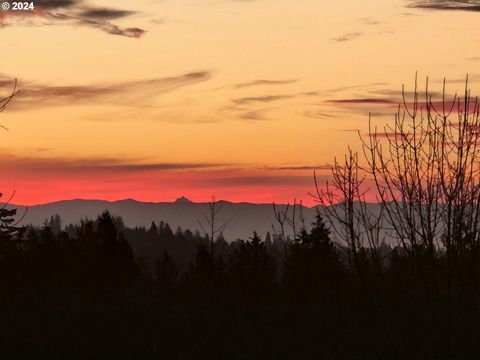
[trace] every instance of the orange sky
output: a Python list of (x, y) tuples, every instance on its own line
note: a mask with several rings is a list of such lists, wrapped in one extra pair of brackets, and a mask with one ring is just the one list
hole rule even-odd
[(147, 201), (170, 201), (183, 195), (195, 201), (207, 200), (211, 195), (233, 201), (284, 202), (302, 199), (306, 203), (313, 203), (307, 193), (314, 190), (312, 172), (316, 167), (324, 180), (334, 156), (342, 156), (349, 145), (359, 147), (356, 130), (366, 131), (369, 110), (379, 125), (391, 121), (402, 83), (410, 87), (417, 70), (421, 79), (430, 75), (432, 91), (440, 91), (442, 77), (448, 77), (450, 92), (461, 91), (464, 76), (469, 72), (474, 90), (480, 85), (479, 12), (480, 1), (466, 1), (348, 0), (334, 2), (314, 0), (163, 0), (112, 1), (36, 0), (34, 12), (2, 12), (0, 16), (0, 83), (4, 96), (11, 90), (12, 79), (18, 78), (21, 92), (0, 116), (0, 122), (10, 130), (1, 132), (0, 160), (3, 165), (0, 187), (6, 196), (16, 190), (14, 203), (31, 204), (74, 198), (98, 198), (110, 200), (129, 198)]

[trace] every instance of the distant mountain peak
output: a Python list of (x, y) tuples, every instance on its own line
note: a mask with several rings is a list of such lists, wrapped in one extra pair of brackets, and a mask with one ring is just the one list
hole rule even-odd
[(181, 197), (176, 199), (175, 202), (176, 203), (182, 203), (189, 204), (194, 203), (186, 197), (184, 196)]

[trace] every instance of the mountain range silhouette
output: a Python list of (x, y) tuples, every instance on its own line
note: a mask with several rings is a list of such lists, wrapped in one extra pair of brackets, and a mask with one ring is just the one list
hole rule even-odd
[[(23, 217), (19, 225), (29, 225), (40, 226), (52, 216), (60, 215), (64, 225), (78, 223), (84, 218), (94, 219), (107, 209), (112, 215), (121, 217), (127, 227), (145, 226), (149, 227), (153, 221), (157, 222), (162, 221), (167, 222), (173, 230), (180, 226), (182, 229), (201, 230), (201, 223), (205, 225), (205, 217), (208, 213), (208, 203), (196, 203), (183, 196), (172, 202), (143, 202), (132, 199), (127, 199), (116, 201), (72, 199), (31, 206), (27, 206), (11, 204), (7, 208), (18, 208), (18, 218)], [(236, 203), (221, 200), (217, 202), (222, 208), (218, 216), (218, 224), (228, 223), (223, 232), (225, 239), (232, 241), (236, 239), (247, 239), (251, 236), (252, 230), (256, 230), (261, 236), (265, 236), (267, 232), (273, 233), (272, 226), (275, 222), (272, 204)], [(316, 212), (315, 207), (301, 206), (306, 225), (313, 221)], [(277, 206), (277, 211), (284, 211), (286, 207), (285, 203)], [(300, 211), (300, 205), (297, 205), (297, 211)]]

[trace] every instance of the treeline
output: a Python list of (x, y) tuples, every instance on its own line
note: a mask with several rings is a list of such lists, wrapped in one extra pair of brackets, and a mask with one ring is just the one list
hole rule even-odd
[[(463, 278), (462, 288), (449, 289), (445, 253), (436, 252), (433, 265), (429, 254), (413, 253), (384, 245), (373, 252), (366, 248), (355, 253), (334, 243), (320, 215), (291, 241), (279, 235), (264, 239), (253, 231), (251, 238), (228, 243), (220, 237), (214, 242), (212, 254), (209, 237), (178, 229), (174, 231), (165, 223), (160, 222), (148, 228), (125, 229), (122, 221), (106, 212), (94, 220), (84, 220), (81, 224), (61, 227), (59, 218), (54, 218), (38, 229), (30, 227), (19, 229), (12, 226), (14, 212), (2, 213), (3, 226), (0, 236), (0, 352), (12, 358), (140, 358), (185, 359), (189, 358), (238, 359), (338, 359), (473, 358), (479, 354), (480, 316), (478, 304), (479, 274), (477, 251), (472, 249), (468, 277)], [(455, 292), (456, 296), (447, 293), (447, 289)]]

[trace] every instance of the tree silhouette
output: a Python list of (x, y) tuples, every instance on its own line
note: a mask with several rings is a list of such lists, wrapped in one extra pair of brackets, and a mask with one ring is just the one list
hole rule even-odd
[(329, 293), (333, 287), (338, 285), (342, 277), (342, 266), (340, 258), (332, 240), (330, 238), (330, 231), (326, 226), (321, 215), (317, 212), (310, 234), (304, 228), (295, 242), (289, 246), (285, 266), (285, 279), (290, 295), (297, 297), (309, 297), (314, 296), (319, 297), (323, 293)]
[(275, 264), (274, 260), (267, 252), (265, 244), (255, 231), (250, 239), (251, 240), (246, 242), (242, 241), (239, 248), (235, 251), (230, 261), (231, 267), (231, 273), (235, 284), (239, 284), (241, 289), (250, 289), (254, 293), (260, 293), (264, 290), (268, 290), (273, 285), (275, 277)]
[[(480, 228), (480, 159), (478, 148), (480, 141), (480, 110), (478, 99), (471, 96), (467, 76), (463, 97), (455, 95), (447, 101), (445, 79), (441, 101), (435, 102), (432, 98), (427, 77), (424, 99), (420, 100), (416, 78), (412, 99), (407, 101), (404, 86), (402, 90), (402, 101), (395, 116), (394, 123), (379, 130), (370, 124), (367, 136), (361, 136), (363, 158), (350, 149), (344, 163), (335, 162), (333, 173), (333, 182), (321, 190), (317, 183), (317, 200), (324, 205), (337, 234), (346, 240), (350, 255), (350, 263), (365, 279), (365, 284), (372, 284), (371, 279), (377, 275), (377, 280), (382, 281), (385, 262), (378, 250), (386, 233), (398, 241), (402, 251), (397, 253), (392, 264), (412, 267), (408, 271), (420, 279), (424, 298), (427, 303), (445, 302), (445, 339), (452, 353), (453, 309), (466, 299), (465, 277), (472, 270), (471, 249), (478, 247)], [(365, 196), (367, 190), (379, 203), (377, 212), (370, 211)], [(380, 284), (377, 287), (377, 292), (385, 287)], [(399, 261), (407, 255), (408, 261)], [(478, 297), (475, 290), (470, 296)]]

